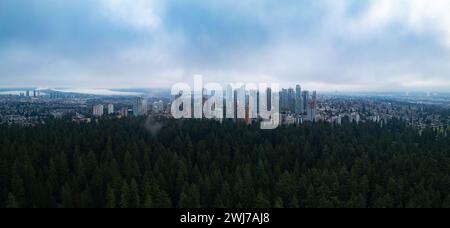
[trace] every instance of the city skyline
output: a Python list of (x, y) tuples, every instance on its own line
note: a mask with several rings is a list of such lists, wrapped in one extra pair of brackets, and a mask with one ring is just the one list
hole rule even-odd
[(224, 83), (233, 82), (276, 82), (283, 86), (299, 83), (307, 89), (321, 91), (372, 92), (400, 91), (443, 92), (450, 91), (450, 35), (448, 31), (450, 3), (442, 0), (434, 1), (432, 5), (423, 0), (392, 0), (362, 1), (348, 0), (290, 1), (250, 0), (238, 2), (197, 0), (179, 1), (138, 0), (132, 2), (121, 0), (93, 0), (56, 2), (49, 0), (4, 0), (0, 5), (0, 87), (103, 88), (168, 88), (180, 81), (185, 81), (196, 74), (203, 74), (207, 80)]

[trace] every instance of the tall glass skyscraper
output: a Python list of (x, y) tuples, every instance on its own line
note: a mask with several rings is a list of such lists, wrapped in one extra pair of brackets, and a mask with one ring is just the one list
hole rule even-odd
[(133, 115), (136, 117), (142, 115), (143, 115), (143, 99), (140, 97), (136, 97), (136, 98), (133, 105)]
[(295, 101), (295, 113), (298, 114), (302, 114), (304, 113), (303, 104), (302, 93), (301, 86), (299, 85), (296, 86)]

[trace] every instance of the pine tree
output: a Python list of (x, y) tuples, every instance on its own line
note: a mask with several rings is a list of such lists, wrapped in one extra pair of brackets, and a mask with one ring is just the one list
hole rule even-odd
[[(25, 189), (23, 181), (23, 179), (17, 175), (17, 173), (13, 176), (12, 183), (12, 193), (14, 197), (15, 204), (20, 207), (22, 207), (21, 206), (25, 200)], [(9, 196), (8, 197), (9, 199)]]
[(18, 203), (16, 200), (15, 196), (11, 193), (10, 194), (9, 192), (7, 201), (6, 206), (6, 208), (19, 208), (19, 204)]
[(172, 203), (169, 195), (164, 191), (160, 191), (158, 200), (156, 204), (157, 206), (155, 207), (160, 208), (170, 208), (172, 207)]
[(194, 184), (192, 184), (192, 185), (185, 189), (182, 193), (180, 197), (179, 207), (182, 208), (197, 208), (201, 207), (200, 202), (200, 194), (198, 189), (196, 185)]
[(109, 208), (115, 208), (117, 207), (115, 191), (114, 190), (111, 186), (108, 186), (107, 191), (107, 196), (106, 203), (107, 201), (106, 207)]
[(129, 203), (130, 208), (136, 208), (140, 207), (140, 199), (138, 186), (135, 180), (133, 179), (131, 182), (130, 189), (130, 193), (129, 198), (130, 196)]
[(278, 197), (275, 202), (274, 207), (275, 208), (284, 208), (284, 204), (281, 198)]
[(121, 193), (120, 208), (129, 208), (130, 206), (130, 190), (128, 185), (126, 181), (125, 180), (122, 186)]
[(150, 194), (146, 194), (144, 198), (143, 208), (153, 208), (153, 202), (152, 198)]
[(255, 206), (257, 208), (269, 208), (271, 207), (270, 203), (271, 202), (267, 200), (262, 192), (259, 192), (256, 199)]
[(374, 204), (374, 208), (393, 208), (394, 206), (394, 200), (390, 194), (386, 194), (385, 196), (376, 200)]
[(61, 198), (62, 206), (65, 208), (72, 208), (73, 206), (73, 200), (72, 196), (73, 194), (69, 184), (67, 182), (63, 187), (61, 191)]
[(442, 206), (444, 208), (450, 208), (450, 195), (448, 195), (445, 199)]

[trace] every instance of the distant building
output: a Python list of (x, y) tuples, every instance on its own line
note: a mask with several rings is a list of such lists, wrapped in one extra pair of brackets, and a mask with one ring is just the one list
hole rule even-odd
[(280, 93), (280, 106), (281, 112), (288, 112), (289, 106), (289, 93), (287, 89), (282, 89)]
[(272, 111), (272, 90), (269, 86), (269, 88), (267, 88), (266, 93), (267, 99), (266, 97), (267, 101), (266, 99), (266, 104), (263, 105), (266, 105), (266, 109), (264, 110)]
[(133, 114), (135, 117), (140, 116), (144, 114), (143, 101), (143, 99), (139, 97), (136, 97), (133, 105)]
[(288, 100), (287, 98), (288, 104), (287, 104), (288, 106), (288, 112), (293, 113), (295, 110), (295, 93), (294, 89), (290, 88), (289, 90), (288, 88)]
[(341, 125), (342, 123), (342, 116), (340, 115), (336, 115), (338, 116), (334, 116), (331, 118), (331, 122)]
[(302, 94), (301, 86), (299, 85), (296, 86), (295, 101), (295, 113), (300, 115), (304, 113), (303, 103)]
[(53, 99), (58, 99), (63, 98), (62, 93), (61, 93), (57, 91), (53, 91), (51, 92), (50, 93), (50, 98)]
[(241, 87), (235, 90), (234, 93), (234, 119), (245, 119), (246, 111), (246, 95), (245, 86), (241, 86)]
[(315, 121), (317, 105), (317, 95), (315, 90), (312, 95), (312, 97), (309, 101), (307, 116), (308, 114), (308, 120), (313, 121)]
[(80, 123), (89, 123), (91, 122), (91, 118), (87, 118), (83, 115), (78, 113), (76, 113), (74, 117), (72, 119), (73, 122)]
[(103, 116), (104, 112), (104, 106), (102, 105), (95, 105), (93, 108), (93, 115), (97, 117), (99, 117)]
[(287, 125), (292, 125), (299, 124), (301, 121), (301, 119), (296, 117), (295, 115), (291, 114), (282, 114), (281, 117), (281, 123)]
[(304, 91), (302, 92), (303, 100), (302, 98), (303, 102), (303, 111), (306, 112), (307, 108), (308, 110), (309, 98), (309, 93), (308, 91)]
[(114, 105), (113, 104), (109, 104), (108, 107), (108, 115), (110, 115), (114, 114)]
[(164, 112), (164, 104), (162, 100), (158, 101), (156, 101), (153, 103), (153, 107), (152, 108), (153, 112), (157, 113), (161, 113)]
[(258, 92), (254, 90), (250, 90), (252, 91), (249, 91), (249, 95), (248, 108), (249, 116), (251, 119), (255, 119), (258, 118), (258, 113), (259, 107), (258, 109), (259, 103), (258, 96), (259, 96)]
[(127, 108), (122, 108), (119, 112), (119, 114), (123, 117), (128, 117), (129, 109)]
[(360, 114), (358, 113), (351, 113), (350, 117), (348, 118), (350, 118), (350, 122), (354, 122), (359, 123), (360, 121)]

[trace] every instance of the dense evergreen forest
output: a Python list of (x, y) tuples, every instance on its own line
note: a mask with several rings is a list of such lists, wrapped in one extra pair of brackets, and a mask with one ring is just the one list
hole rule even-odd
[(239, 123), (189, 120), (182, 121), (162, 120), (159, 124), (143, 119), (102, 120), (97, 123), (78, 124), (65, 120), (55, 120), (44, 125), (32, 127), (18, 127), (0, 126), (0, 207), (47, 207), (70, 208), (76, 207), (163, 208), (170, 207), (193, 208), (201, 207), (262, 208), (272, 207), (281, 208), (386, 207), (450, 207), (450, 139), (445, 133), (426, 129), (421, 133), (395, 121), (383, 126), (373, 123), (332, 125), (325, 123), (308, 124), (300, 126), (285, 126), (269, 131), (260, 130), (258, 125), (247, 126)]

